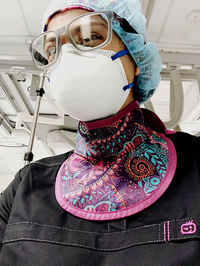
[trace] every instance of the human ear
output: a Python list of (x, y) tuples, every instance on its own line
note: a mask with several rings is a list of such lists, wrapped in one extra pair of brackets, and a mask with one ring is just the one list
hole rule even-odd
[(135, 76), (138, 76), (140, 73), (140, 71), (139, 67), (136, 67), (135, 72)]

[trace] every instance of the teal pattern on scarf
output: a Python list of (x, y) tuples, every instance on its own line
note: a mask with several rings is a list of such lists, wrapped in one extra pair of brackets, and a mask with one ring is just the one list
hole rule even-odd
[(61, 189), (63, 199), (69, 204), (77, 209), (97, 213), (113, 212), (135, 206), (145, 200), (153, 194), (165, 180), (168, 166), (169, 157), (167, 141), (158, 133), (146, 127), (144, 121), (141, 109), (138, 106), (116, 121), (108, 125), (93, 129), (88, 129), (87, 123), (80, 122), (79, 124), (75, 150), (73, 155), (63, 164), (60, 171)]

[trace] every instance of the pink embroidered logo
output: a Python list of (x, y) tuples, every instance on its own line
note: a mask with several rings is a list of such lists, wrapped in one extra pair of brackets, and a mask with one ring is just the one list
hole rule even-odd
[(194, 234), (196, 231), (197, 230), (196, 225), (193, 221), (190, 221), (186, 223), (181, 226), (181, 233), (184, 234)]

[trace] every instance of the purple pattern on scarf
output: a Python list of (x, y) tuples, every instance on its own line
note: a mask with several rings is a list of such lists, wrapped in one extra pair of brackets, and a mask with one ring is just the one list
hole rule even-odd
[(56, 183), (60, 188), (63, 200), (75, 210), (77, 209), (92, 213), (110, 213), (133, 207), (142, 202), (154, 193), (165, 180), (169, 159), (168, 146), (165, 140), (160, 134), (145, 127), (142, 112), (139, 107), (135, 107), (117, 120), (110, 124), (103, 127), (88, 130), (87, 123), (79, 122), (75, 153), (67, 160), (63, 163), (57, 177), (60, 181)]

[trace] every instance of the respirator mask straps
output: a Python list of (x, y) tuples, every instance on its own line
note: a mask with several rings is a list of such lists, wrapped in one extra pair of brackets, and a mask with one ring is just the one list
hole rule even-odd
[[(116, 53), (115, 55), (111, 56), (111, 58), (113, 61), (125, 55), (129, 54), (129, 50), (127, 49), (123, 49), (125, 50), (122, 50)], [(123, 90), (126, 91), (128, 89), (133, 88), (134, 84), (134, 82), (131, 83), (123, 87)]]

